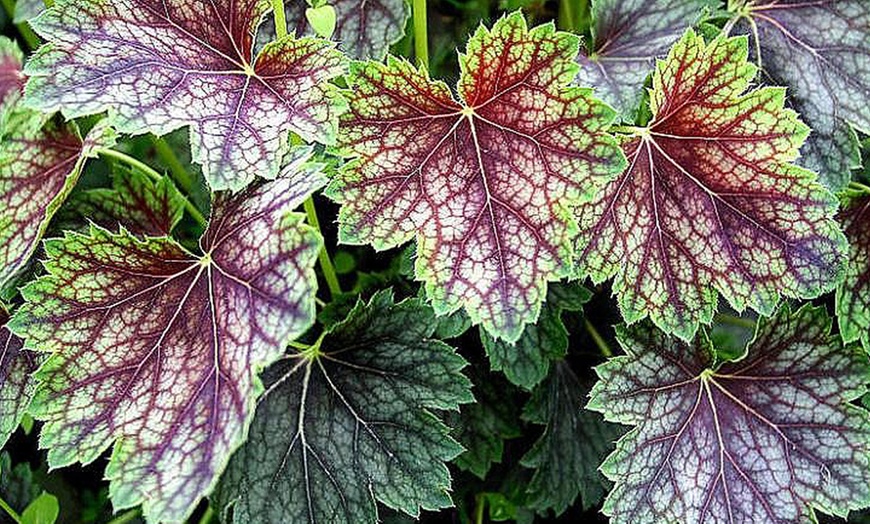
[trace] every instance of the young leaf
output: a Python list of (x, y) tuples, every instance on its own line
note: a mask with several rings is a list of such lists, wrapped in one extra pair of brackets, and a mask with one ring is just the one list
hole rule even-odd
[(10, 330), (25, 338), (28, 347), (52, 354), (36, 375), (41, 384), (29, 412), (44, 423), (40, 444), (47, 449), (50, 467), (61, 467), (75, 462), (90, 463), (114, 442), (112, 457), (106, 471), (115, 510), (142, 504), (149, 522), (183, 521), (215, 483), (233, 450), (241, 443), (253, 413), (254, 399), (261, 386), (256, 376), (258, 369), (281, 356), (287, 342), (307, 329), (313, 321), (316, 280), (313, 268), (321, 243), (319, 236), (290, 211), (326, 181), (313, 167), (291, 164), (278, 180), (254, 185), (237, 195), (217, 195), (210, 224), (201, 241), (202, 257), (191, 254), (167, 236), (140, 240), (123, 229), (117, 235), (94, 225), (88, 235), (74, 233), (45, 242), (47, 275), (22, 289), (26, 301), (10, 322)]
[(583, 66), (577, 77), (578, 84), (593, 86), (597, 95), (617, 109), (628, 120), (637, 109), (642, 97), (644, 82), (654, 68), (656, 59), (665, 57), (672, 44), (678, 40), (685, 30), (695, 24), (715, 2), (708, 0), (597, 0), (592, 3), (592, 41), (587, 54), (580, 54), (579, 61)]
[(13, 466), (12, 459), (8, 452), (4, 451), (0, 453), (0, 497), (5, 501), (16, 511), (20, 513), (34, 500), (38, 497), (42, 489), (34, 478), (34, 472), (28, 463), (19, 463)]
[(23, 341), (14, 335), (5, 327), (8, 317), (0, 304), (0, 449), (4, 446), (9, 437), (18, 426), (29, 405), (35, 390), (35, 383), (31, 378), (31, 374), (37, 369), (37, 357), (31, 352), (23, 349)]
[(591, 98), (589, 90), (566, 87), (576, 74), (577, 36), (555, 31), (552, 23), (529, 30), (521, 13), (502, 17), (490, 30), (481, 26), (468, 43), (467, 53), (461, 57), (460, 101), (455, 100), (444, 83), (430, 81), (425, 72), (400, 59), (356, 64), (351, 71), (351, 111), (343, 119), (339, 142), (354, 159), (340, 172), (327, 189), (330, 196), (343, 204), (339, 217), (341, 241), (354, 244), (371, 243), (377, 249), (391, 248), (417, 237), (417, 277), (426, 282), (426, 292), (439, 316), (464, 307), (473, 321), (481, 324), (494, 337), (516, 342), (527, 323), (535, 322), (549, 282), (570, 274), (573, 236), (577, 226), (569, 213), (580, 200), (587, 199), (624, 167), (624, 157), (604, 130), (614, 117), (612, 110)]
[(623, 144), (631, 166), (592, 203), (581, 208), (580, 269), (597, 283), (615, 275), (614, 285), (625, 321), (630, 324), (649, 315), (656, 325), (689, 341), (701, 322), (710, 323), (717, 303), (717, 290), (738, 312), (749, 306), (762, 314), (771, 314), (781, 296), (811, 298), (830, 290), (840, 280), (848, 246), (833, 217), (839, 202), (816, 181), (816, 174), (791, 164), (809, 131), (792, 111), (783, 109), (784, 88), (748, 89), (757, 69), (747, 62), (746, 38), (718, 38), (707, 44), (690, 29), (658, 67), (653, 78), (651, 106), (653, 122)]
[(865, 392), (870, 373), (867, 355), (858, 347), (843, 345), (839, 337), (830, 335), (831, 322), (823, 308), (804, 307), (794, 313), (784, 307), (773, 319), (761, 319), (753, 342), (740, 360), (718, 365), (715, 350), (704, 332), (691, 344), (669, 338), (648, 324), (619, 330), (618, 337), (628, 356), (620, 356), (597, 368), (601, 381), (594, 387), (588, 407), (603, 412), (607, 419), (636, 427), (617, 443), (617, 450), (602, 464), (602, 471), (617, 484), (603, 506), (613, 524), (732, 522), (815, 523), (814, 509), (844, 517), (852, 509), (870, 505), (870, 413), (850, 403)]
[(45, 117), (35, 112), (23, 111), (12, 116), (6, 126), (5, 134), (0, 141), (0, 288), (4, 287), (26, 263), (36, 248), (51, 218), (63, 202), (77, 181), (87, 158), (96, 156), (98, 149), (114, 146), (116, 134), (103, 120), (82, 140), (74, 127), (50, 122), (44, 126)]
[(744, 31), (752, 35), (755, 50), (761, 52), (758, 61), (764, 72), (774, 83), (788, 86), (791, 103), (813, 130), (802, 151), (801, 164), (820, 173), (820, 181), (833, 190), (838, 190), (848, 183), (851, 168), (860, 166), (858, 142), (850, 124), (866, 133), (870, 131), (870, 105), (867, 100), (870, 89), (870, 11), (865, 0), (772, 0), (763, 2), (740, 2), (749, 4), (739, 8), (749, 22), (741, 24)]
[[(406, 24), (411, 13), (408, 2), (404, 0), (330, 0), (328, 5), (334, 8), (336, 16), (336, 25), (332, 38), (339, 43), (339, 48), (356, 58), (382, 60), (387, 53), (390, 46), (400, 40), (404, 35)], [(286, 2), (288, 22), (301, 34), (310, 32), (306, 15), (306, 2), (294, 0)]]
[(56, 497), (48, 493), (43, 493), (33, 501), (24, 511), (21, 515), (21, 524), (55, 524), (60, 510), (58, 501)]
[(564, 512), (580, 495), (584, 509), (599, 504), (606, 491), (605, 480), (598, 471), (598, 466), (610, 450), (621, 432), (618, 426), (605, 422), (600, 415), (588, 411), (583, 408), (589, 387), (584, 387), (565, 361), (555, 363), (546, 381), (536, 388), (523, 411), (523, 418), (530, 422), (547, 425), (544, 433), (522, 459), (522, 465), (536, 470), (526, 489), (528, 507), (542, 513), (551, 509), (558, 515)]
[(327, 40), (287, 37), (269, 44), (255, 57), (252, 48), (259, 23), (271, 5), (269, 0), (216, 1), (185, 0), (157, 3), (146, 0), (57, 0), (54, 7), (32, 22), (35, 30), (49, 41), (30, 61), (25, 69), (29, 77), (27, 103), (46, 112), (61, 109), (68, 118), (98, 113), (110, 108), (117, 113), (117, 130), (135, 135), (149, 131), (159, 135), (189, 125), (193, 160), (203, 165), (203, 173), (213, 189), (241, 189), (257, 175), (274, 179), (289, 145), (288, 134), (291, 130), (306, 139), (332, 143), (336, 135), (337, 117), (345, 105), (329, 80), (344, 73), (343, 57)]
[[(592, 297), (591, 292), (578, 285), (568, 285), (556, 283), (550, 286), (547, 300), (536, 323), (527, 325), (522, 334), (514, 345), (494, 338), (482, 330), (480, 335), (493, 371), (502, 371), (510, 382), (527, 390), (531, 390), (548, 376), (551, 361), (563, 358), (567, 353), (569, 343), (568, 334), (561, 318), (563, 311), (580, 311), (585, 303)], [(561, 300), (559, 296), (565, 296), (567, 300)]]
[(845, 279), (837, 291), (836, 304), (837, 316), (842, 337), (847, 342), (861, 340), (866, 348), (870, 350), (870, 193), (845, 195), (843, 209), (839, 216), (840, 220), (851, 246), (851, 250)]
[(156, 182), (136, 170), (117, 166), (112, 176), (113, 188), (90, 189), (72, 195), (67, 205), (79, 216), (110, 230), (115, 230), (119, 225), (138, 236), (156, 236), (169, 235), (183, 216), (183, 196), (179, 193), (171, 179), (164, 177)]
[(450, 346), (431, 338), (435, 321), (432, 310), (417, 298), (394, 304), (391, 292), (378, 292), (368, 304), (360, 302), (345, 321), (333, 327), (318, 346), (292, 355), (273, 370), (276, 380), (261, 399), (247, 442), (236, 454), (214, 498), (225, 513), (232, 508), (235, 523), (274, 522), (349, 524), (378, 523), (377, 501), (416, 517), (422, 508), (432, 510), (450, 506), (450, 476), (444, 462), (456, 457), (463, 449), (448, 436), (448, 429), (431, 410), (458, 410), (459, 404), (472, 401), (469, 382), (459, 371), (467, 364)]

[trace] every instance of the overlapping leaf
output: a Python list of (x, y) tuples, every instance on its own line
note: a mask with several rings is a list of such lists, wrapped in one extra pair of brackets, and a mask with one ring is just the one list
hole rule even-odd
[(630, 119), (641, 101), (645, 79), (653, 71), (656, 59), (665, 57), (670, 47), (678, 40), (685, 30), (698, 21), (706, 10), (714, 5), (713, 0), (597, 0), (592, 3), (592, 41), (586, 54), (581, 54), (579, 61), (584, 66), (580, 71), (577, 79), (579, 84), (593, 86), (597, 95), (617, 109), (624, 116)]
[(30, 376), (37, 366), (37, 356), (29, 351), (23, 349), (23, 341), (14, 335), (5, 327), (8, 316), (0, 303), (0, 449), (4, 445), (9, 437), (19, 424), (32, 398), (35, 388), (35, 383)]
[(14, 21), (17, 24), (28, 22), (35, 18), (45, 10), (45, 0), (15, 0)]
[(481, 330), (481, 340), (489, 358), (492, 370), (503, 372), (510, 382), (527, 390), (531, 390), (548, 376), (551, 361), (563, 358), (567, 353), (569, 343), (568, 333), (562, 320), (562, 311), (580, 311), (593, 294), (579, 285), (557, 283), (550, 286), (547, 300), (536, 323), (526, 326), (520, 338), (513, 344), (494, 338)]
[(6, 125), (5, 134), (0, 141), (0, 288), (4, 287), (26, 263), (36, 248), (50, 220), (78, 180), (86, 159), (96, 155), (100, 148), (111, 147), (115, 140), (115, 134), (105, 121), (98, 123), (83, 141), (74, 127), (50, 122), (44, 126), (45, 116), (27, 111), (16, 113)]
[(331, 143), (335, 139), (337, 116), (344, 104), (329, 80), (343, 73), (343, 57), (328, 41), (290, 36), (269, 44), (254, 57), (253, 48), (257, 28), (270, 7), (270, 0), (218, 0), (206, 3), (200, 0), (58, 0), (53, 8), (33, 21), (34, 28), (50, 42), (31, 59), (25, 72), (31, 77), (27, 89), (27, 103), (46, 112), (61, 109), (69, 118), (112, 110), (116, 113), (119, 132), (164, 134), (184, 126), (190, 126), (192, 154), (213, 189), (240, 189), (256, 176), (275, 178), (288, 144), (290, 130), (309, 140)]
[(737, 311), (748, 307), (770, 315), (781, 296), (810, 298), (834, 288), (841, 277), (848, 244), (833, 219), (838, 204), (836, 198), (816, 182), (816, 174), (791, 164), (808, 131), (792, 111), (783, 109), (784, 90), (776, 87), (746, 91), (757, 69), (747, 62), (746, 38), (718, 38), (708, 44), (690, 30), (657, 68), (653, 80), (651, 124), (623, 143), (631, 166), (594, 201), (580, 210), (579, 265), (597, 283), (615, 275), (614, 285), (625, 320), (630, 324), (648, 315), (661, 329), (691, 340), (700, 322), (710, 322), (717, 303), (717, 289)]
[(113, 188), (89, 189), (73, 195), (68, 204), (71, 209), (70, 213), (86, 219), (107, 229), (114, 230), (120, 225), (134, 234), (152, 236), (169, 235), (183, 216), (183, 198), (171, 180), (167, 176), (155, 182), (137, 170), (117, 166), (112, 176)]
[(734, 2), (734, 8), (746, 14), (746, 18), (739, 26), (753, 37), (755, 50), (760, 50), (759, 64), (772, 83), (788, 86), (791, 103), (813, 130), (802, 151), (801, 164), (820, 173), (820, 180), (833, 190), (839, 190), (848, 182), (850, 169), (860, 164), (858, 143), (850, 124), (864, 132), (870, 132), (870, 105), (866, 102), (870, 94), (870, 11), (865, 0), (755, 0), (747, 2)]
[(0, 37), (0, 118), (5, 119), (9, 108), (13, 104), (19, 99), (24, 87), (25, 78), (22, 71), (23, 55), (21, 51), (15, 42), (5, 37)]
[[(352, 56), (361, 59), (383, 59), (391, 45), (403, 37), (406, 24), (411, 14), (409, 3), (404, 0), (330, 0), (327, 4), (334, 7), (336, 14), (336, 27), (332, 38), (338, 42), (340, 48)], [(288, 21), (298, 34), (310, 33), (309, 24), (305, 13), (307, 5), (304, 1), (293, 0), (286, 3)]]
[(535, 389), (529, 402), (523, 410), (523, 418), (534, 423), (547, 425), (544, 433), (522, 459), (522, 465), (536, 470), (526, 488), (526, 505), (539, 512), (554, 511), (558, 515), (564, 512), (580, 496), (584, 508), (593, 507), (600, 502), (606, 491), (605, 480), (598, 471), (599, 464), (613, 448), (613, 444), (621, 433), (619, 426), (605, 422), (600, 415), (583, 409), (589, 386), (584, 387), (564, 359), (554, 364), (548, 378)]
[(433, 510), (449, 506), (450, 475), (444, 462), (457, 456), (463, 449), (447, 435), (448, 429), (431, 410), (458, 410), (459, 404), (471, 401), (470, 383), (459, 371), (467, 364), (450, 346), (431, 338), (435, 322), (432, 310), (417, 298), (394, 304), (391, 292), (378, 292), (368, 304), (359, 303), (345, 321), (333, 327), (319, 346), (294, 354), (274, 370), (275, 381), (260, 402), (247, 442), (236, 454), (215, 498), (224, 512), (231, 508), (235, 523), (276, 522), (348, 524), (373, 524), (379, 522), (376, 501), (417, 517), (421, 508)]
[(603, 132), (614, 116), (611, 110), (591, 97), (588, 90), (565, 87), (576, 75), (577, 36), (555, 31), (551, 23), (529, 30), (520, 12), (497, 21), (491, 30), (481, 27), (469, 41), (467, 53), (460, 58), (462, 73), (459, 83), (460, 102), (453, 98), (448, 87), (402, 60), (390, 58), (386, 65), (372, 62), (355, 66), (351, 74), (351, 112), (343, 118), (340, 143), (354, 158), (328, 187), (328, 194), (343, 204), (339, 217), (341, 241), (348, 243), (372, 243), (377, 250), (397, 246), (416, 237), (418, 244), (416, 270), (438, 314), (446, 314), (462, 307), (493, 336), (514, 342), (522, 333), (524, 325), (536, 319), (549, 282), (568, 275), (571, 265), (571, 239), (577, 227), (569, 212), (581, 199), (588, 198), (623, 167), (624, 160), (610, 137)]
[(842, 336), (848, 342), (861, 340), (866, 348), (870, 349), (870, 193), (852, 193), (844, 196), (844, 207), (839, 216), (840, 220), (851, 246), (851, 250), (846, 272), (846, 277), (837, 292), (837, 316)]
[(637, 427), (617, 443), (617, 449), (602, 466), (602, 471), (617, 484), (603, 506), (613, 523), (650, 524), (664, 522), (709, 523), (816, 522), (812, 508), (844, 517), (849, 510), (870, 505), (870, 414), (849, 402), (861, 396), (870, 377), (870, 363), (865, 352), (856, 346), (844, 347), (839, 337), (830, 335), (831, 322), (823, 308), (804, 307), (792, 314), (786, 307), (773, 319), (761, 320), (754, 340), (741, 360), (718, 365), (714, 348), (703, 333), (691, 344), (668, 338), (648, 324), (619, 331), (619, 339), (628, 356), (618, 357), (597, 369), (602, 380), (594, 387), (589, 406), (604, 413), (607, 419)]
[(47, 448), (51, 467), (93, 462), (114, 442), (112, 457), (106, 471), (115, 510), (141, 504), (150, 522), (182, 522), (212, 486), (246, 433), (259, 385), (257, 370), (282, 355), (287, 341), (308, 328), (314, 318), (315, 262), (321, 243), (319, 236), (289, 212), (325, 182), (316, 165), (288, 164), (283, 176), (271, 182), (253, 185), (237, 196), (217, 195), (210, 224), (200, 243), (204, 256), (192, 255), (167, 236), (138, 239), (125, 230), (115, 234), (94, 225), (89, 234), (72, 233), (45, 243), (48, 275), (23, 288), (26, 304), (15, 314), (9, 328), (26, 339), (27, 347), (52, 354), (36, 376), (42, 383), (30, 410), (34, 417), (44, 422), (40, 443)]

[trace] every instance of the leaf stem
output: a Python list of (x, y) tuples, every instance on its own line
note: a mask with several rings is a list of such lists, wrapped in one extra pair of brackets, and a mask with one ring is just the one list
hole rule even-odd
[(427, 8), (427, 0), (413, 0), (413, 13), (414, 31), (415, 53), (417, 59), (420, 64), (428, 70), (429, 66), (428, 41)]
[(15, 510), (9, 506), (7, 502), (0, 496), (0, 506), (12, 519), (16, 524), (21, 524), (21, 518)]
[(287, 26), (285, 9), (283, 0), (271, 0), (275, 19), (276, 35), (279, 40), (287, 36)]
[(475, 498), (475, 513), (474, 520), (475, 524), (483, 524), (484, 520), (484, 516), (486, 501), (484, 497), (479, 493)]
[[(30, 50), (36, 50), (40, 45), (41, 41), (38, 35), (31, 29), (29, 25), (26, 23), (15, 24), (15, 26)], [(16, 4), (15, 0), (2, 0), (3, 7), (10, 20), (14, 20), (15, 8)]]
[(870, 195), (870, 187), (860, 182), (856, 181), (851, 181), (849, 184), (849, 189), (860, 192)]
[[(319, 258), (319, 262), (330, 292), (330, 295), (333, 299), (342, 293), (335, 269), (325, 245), (320, 249)], [(308, 218), (309, 225), (317, 230), (319, 234), (323, 237), (313, 197), (309, 197), (304, 203), (304, 208)]]
[(613, 356), (613, 352), (612, 351), (607, 343), (592, 323), (588, 319), (584, 319), (584, 324), (587, 331), (604, 357), (609, 358)]
[(174, 182), (188, 195), (193, 188), (195, 182), (179, 159), (172, 148), (162, 137), (151, 135), (151, 140), (158, 156), (166, 165), (172, 175)]
[(756, 326), (756, 322), (750, 319), (743, 318), (728, 314), (722, 313), (717, 313), (715, 316), (715, 321), (721, 323), (743, 328), (751, 329), (755, 329)]
[(213, 508), (209, 505), (203, 515), (199, 521), (199, 524), (209, 524), (212, 520), (215, 514)]
[(574, 4), (578, 0), (560, 0), (559, 13), (558, 21), (561, 29), (565, 31), (574, 32), (576, 29), (576, 14), (574, 10)]
[(108, 524), (125, 524), (131, 521), (140, 515), (141, 511), (140, 508), (134, 508), (118, 516), (111, 520)]
[[(150, 166), (129, 155), (113, 149), (107, 148), (102, 148), (97, 152), (103, 156), (115, 159), (134, 168), (139, 170), (157, 183), (164, 177)], [(202, 214), (184, 194), (183, 196), (185, 209), (198, 224), (204, 228), (208, 226), (208, 221)]]

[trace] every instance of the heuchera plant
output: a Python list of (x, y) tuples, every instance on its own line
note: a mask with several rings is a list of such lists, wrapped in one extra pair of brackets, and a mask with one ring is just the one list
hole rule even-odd
[[(0, 521), (21, 524), (72, 522), (373, 524), (379, 522), (612, 522), (616, 524), (808, 524), (830, 519), (866, 522), (870, 496), (870, 242), (870, 170), (861, 165), (870, 148), (870, 7), (865, 0), (517, 0), (499, 2), (418, 0), (9, 0), (0, 50), (0, 448)], [(429, 36), (451, 49), (429, 56)]]

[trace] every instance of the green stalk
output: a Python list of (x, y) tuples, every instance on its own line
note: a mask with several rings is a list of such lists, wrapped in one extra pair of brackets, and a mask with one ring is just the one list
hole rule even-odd
[(486, 502), (484, 497), (480, 494), (476, 495), (475, 514), (474, 519), (475, 524), (483, 524), (484, 520), (485, 508)]
[(613, 356), (613, 353), (608, 344), (595, 327), (588, 319), (584, 319), (584, 324), (587, 331), (604, 357), (609, 358)]
[[(330, 296), (334, 299), (343, 292), (342, 291), (334, 267), (329, 254), (324, 245), (319, 254), (319, 262), (330, 292)], [(304, 203), (304, 208), (308, 218), (308, 222), (310, 226), (317, 230), (319, 234), (323, 237), (320, 226), (315, 204), (311, 196)]]
[(849, 189), (856, 191), (865, 193), (870, 195), (870, 187), (860, 182), (856, 181), (849, 182)]
[(287, 28), (285, 8), (283, 0), (272, 0), (272, 5), (274, 13), (277, 39), (279, 40), (287, 36)]
[(574, 32), (576, 29), (576, 12), (575, 14), (574, 4), (578, 0), (561, 0), (560, 4), (558, 21), (561, 29), (565, 31)]
[(0, 509), (3, 509), (12, 519), (16, 524), (21, 524), (21, 518), (16, 511), (9, 506), (7, 502), (0, 497)]
[(158, 156), (166, 165), (172, 175), (174, 181), (179, 187), (183, 191), (188, 195), (194, 187), (194, 181), (171, 147), (163, 138), (151, 134), (151, 140)]
[[(115, 159), (129, 166), (139, 170), (156, 182), (158, 182), (163, 178), (161, 174), (148, 165), (129, 155), (113, 149), (103, 148), (98, 151), (99, 154), (106, 157)], [(195, 221), (204, 228), (208, 226), (208, 221), (186, 196), (184, 196), (184, 207)]]
[(715, 320), (720, 323), (727, 324), (738, 327), (754, 330), (756, 326), (755, 321), (723, 313), (717, 313), (715, 316)]
[(209, 524), (212, 520), (215, 514), (213, 508), (209, 505), (202, 517), (199, 521), (199, 524)]
[[(30, 50), (34, 50), (38, 48), (41, 42), (39, 37), (30, 27), (27, 23), (23, 23), (15, 25), (18, 31)], [(15, 0), (2, 0), (3, 7), (10, 20), (14, 20), (15, 6)]]
[(415, 52), (418, 63), (428, 70), (429, 66), (428, 41), (427, 6), (425, 0), (413, 0), (413, 12), (414, 32)]
[(111, 520), (108, 524), (125, 524), (131, 521), (139, 516), (141, 512), (139, 508), (134, 508), (118, 516)]

